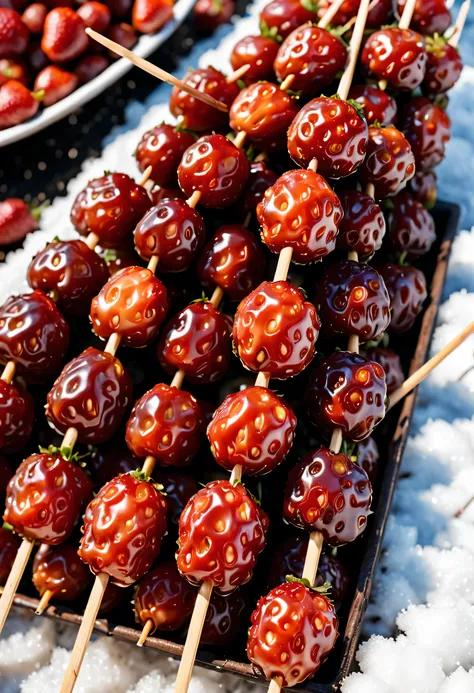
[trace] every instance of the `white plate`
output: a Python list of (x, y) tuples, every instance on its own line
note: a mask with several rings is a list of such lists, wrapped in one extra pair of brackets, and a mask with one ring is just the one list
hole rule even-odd
[[(132, 68), (132, 63), (124, 58), (120, 58), (112, 64), (98, 76), (76, 90), (70, 95), (53, 105), (43, 109), (32, 119), (16, 126), (0, 131), (0, 147), (10, 144), (30, 136), (68, 115), (79, 107), (86, 103), (110, 86)], [(162, 30), (152, 35), (142, 35), (133, 48), (134, 52), (141, 57), (147, 57), (169, 38), (189, 13), (197, 0), (177, 0), (174, 6), (174, 18), (164, 26)]]

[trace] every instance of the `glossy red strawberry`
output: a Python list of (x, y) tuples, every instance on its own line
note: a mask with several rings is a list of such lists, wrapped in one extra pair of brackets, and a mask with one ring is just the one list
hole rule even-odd
[(0, 587), (5, 585), (10, 573), (19, 548), (21, 544), (21, 539), (11, 531), (0, 526)]
[(215, 31), (221, 25), (229, 23), (231, 18), (235, 11), (235, 4), (234, 0), (198, 0), (194, 6), (193, 17), (194, 21), (194, 25), (198, 33), (202, 35), (208, 35)]
[(173, 18), (173, 0), (134, 0), (132, 15), (132, 24), (135, 30), (145, 34), (150, 34), (158, 31), (168, 22)]
[(372, 486), (373, 486), (378, 477), (379, 453), (377, 445), (372, 437), (369, 437), (357, 444), (357, 465), (363, 469), (366, 473)]
[(281, 175), (273, 186), (267, 189), (262, 200), (257, 207), (257, 217), (260, 224), (263, 241), (273, 253), (280, 253), (283, 248), (292, 247), (292, 261), (303, 264), (311, 263), (321, 259), (334, 250), (339, 226), (342, 218), (342, 208), (338, 198), (322, 176), (310, 170), (291, 170)]
[(127, 346), (138, 348), (143, 347), (155, 340), (168, 308), (166, 290), (164, 286), (151, 270), (137, 266), (130, 266), (125, 268), (111, 278), (102, 288), (98, 295), (92, 300), (90, 314), (93, 330), (102, 339), (107, 339), (113, 334), (120, 335), (122, 343)]
[(30, 79), (29, 71), (26, 64), (18, 59), (1, 58), (0, 61), (0, 86), (1, 86), (11, 79), (22, 83), (23, 85), (28, 86)]
[(144, 133), (138, 145), (135, 155), (139, 169), (143, 172), (152, 165), (151, 179), (159, 186), (176, 186), (177, 180), (176, 170), (186, 149), (194, 143), (196, 139), (194, 135), (166, 123), (162, 124)]
[(133, 472), (116, 477), (104, 486), (86, 508), (83, 533), (78, 553), (81, 559), (88, 564), (93, 574), (106, 573), (112, 583), (122, 587), (130, 585), (143, 577), (159, 554), (162, 540), (166, 530), (166, 497), (140, 472)]
[(0, 7), (0, 58), (11, 57), (17, 55), (23, 55), (27, 47), (29, 40), (29, 32), (19, 13), (12, 9), (4, 7)]
[(273, 0), (264, 6), (260, 14), (260, 29), (262, 34), (283, 40), (295, 29), (308, 22), (317, 22), (317, 13), (319, 5), (314, 2), (314, 7), (310, 7), (312, 3), (301, 2), (301, 0)]
[(318, 173), (327, 177), (337, 179), (351, 175), (359, 168), (365, 158), (368, 136), (367, 124), (359, 115), (356, 109), (352, 104), (334, 97), (329, 98), (322, 96), (311, 101), (304, 106), (293, 121), (288, 132), (288, 151), (292, 159), (303, 168), (307, 168), (312, 160), (317, 159)]
[(181, 272), (189, 268), (205, 241), (206, 233), (204, 221), (200, 214), (183, 200), (179, 199), (164, 199), (149, 210), (136, 226), (134, 233), (135, 248), (140, 257), (148, 261), (152, 256), (157, 256), (159, 260), (159, 272)]
[(85, 32), (86, 25), (82, 19), (72, 8), (66, 7), (58, 7), (51, 10), (46, 17), (44, 24), (43, 34), (41, 42), (41, 47), (43, 51), (51, 61), (60, 63), (67, 62), (75, 59), (85, 52), (88, 46), (88, 38)]
[(274, 75), (273, 66), (274, 61), (278, 52), (279, 45), (277, 41), (271, 38), (260, 35), (255, 36), (251, 35), (243, 38), (236, 43), (232, 51), (230, 58), (231, 65), (234, 71), (246, 65), (250, 66), (247, 72), (242, 76), (242, 80), (247, 84), (249, 84), (263, 80), (272, 80)]
[(339, 197), (343, 210), (343, 216), (339, 226), (339, 234), (337, 238), (337, 247), (344, 250), (356, 252), (361, 260), (368, 260), (380, 249), (386, 230), (385, 220), (380, 206), (368, 194), (355, 190), (344, 190), (339, 193)]
[(239, 305), (234, 319), (233, 337), (236, 350), (245, 367), (250, 370), (267, 372), (272, 378), (285, 379), (300, 373), (312, 360), (320, 328), (320, 323), (314, 306), (306, 301), (301, 291), (285, 280), (275, 282), (264, 282), (246, 297)]
[(90, 181), (84, 190), (79, 193), (73, 204), (70, 217), (73, 225), (81, 235), (87, 235), (91, 232), (95, 233), (99, 238), (100, 245), (104, 247), (117, 247), (127, 236), (131, 237), (134, 228), (151, 206), (151, 201), (144, 187), (138, 184), (126, 174), (116, 173), (108, 173), (101, 177)]
[(440, 164), (445, 155), (445, 148), (450, 138), (450, 120), (445, 111), (425, 97), (418, 97), (411, 100), (404, 109), (401, 128), (410, 144), (415, 159), (417, 171), (424, 171), (430, 170)]
[(383, 367), (386, 377), (387, 393), (390, 394), (401, 386), (404, 380), (404, 374), (399, 355), (392, 350), (387, 348), (377, 347), (364, 350), (364, 356), (371, 361), (375, 361)]
[[(193, 476), (169, 467), (164, 469), (163, 467), (154, 470), (154, 477), (164, 488), (166, 493), (167, 507), (167, 517), (168, 533), (174, 541), (177, 535), (179, 519), (186, 505), (192, 496), (196, 494), (199, 489), (198, 483)], [(172, 548), (175, 549), (175, 544)]]
[(132, 383), (130, 377), (116, 357), (109, 353), (90, 347), (66, 365), (47, 396), (46, 415), (51, 426), (59, 433), (64, 434), (69, 427), (77, 428), (79, 441), (94, 444), (103, 442), (111, 438), (117, 429), (124, 414), (131, 404), (132, 394)]
[(82, 240), (72, 240), (70, 241), (52, 241), (34, 257), (28, 269), (28, 282), (31, 287), (53, 295), (58, 307), (65, 312), (77, 315), (85, 315), (89, 313), (91, 300), (109, 278), (109, 273), (105, 261)]
[(37, 112), (39, 108), (41, 98), (41, 94), (37, 94), (33, 93), (19, 81), (9, 80), (0, 87), (0, 130), (17, 125), (33, 117)]
[(5, 453), (12, 453), (21, 450), (25, 445), (30, 437), (33, 426), (35, 415), (35, 410), (34, 401), (30, 394), (16, 382), (8, 383), (0, 378), (0, 449)]
[(360, 176), (365, 184), (373, 184), (375, 189), (375, 199), (382, 199), (386, 197), (395, 195), (402, 190), (415, 173), (415, 159), (409, 143), (403, 133), (391, 126), (386, 127), (370, 126), (366, 157), (359, 171)]
[(265, 191), (277, 181), (278, 177), (276, 173), (268, 167), (266, 161), (254, 161), (250, 163), (250, 170), (249, 177), (243, 195), (244, 210), (246, 214), (254, 214), (258, 204), (262, 201)]
[(335, 427), (342, 428), (344, 438), (357, 442), (369, 436), (385, 416), (386, 383), (383, 368), (377, 363), (354, 353), (340, 351), (333, 354), (319, 364), (314, 370), (306, 392), (306, 402), (310, 419), (325, 434), (330, 437)]
[(247, 655), (251, 662), (262, 670), (267, 679), (281, 678), (283, 686), (294, 686), (313, 676), (330, 653), (338, 636), (338, 620), (333, 606), (328, 598), (298, 582), (283, 584), (275, 588), (257, 602), (257, 606), (251, 617), (252, 625), (249, 631), (247, 646)]
[(407, 332), (413, 325), (418, 315), (423, 310), (423, 305), (427, 297), (427, 291), (426, 280), (423, 272), (416, 268), (407, 266), (401, 266), (386, 262), (376, 267), (383, 278), (390, 296), (392, 309), (389, 332), (398, 333)]
[(44, 91), (42, 102), (45, 107), (50, 106), (64, 98), (74, 91), (78, 84), (78, 77), (73, 73), (65, 70), (57, 66), (49, 65), (42, 70), (36, 77), (34, 85), (34, 90), (36, 93)]
[(42, 453), (32, 455), (23, 461), (8, 484), (4, 520), (12, 526), (17, 534), (30, 540), (52, 545), (60, 544), (72, 533), (83, 511), (84, 506), (92, 496), (92, 484), (89, 478), (81, 468), (57, 454)]
[[(193, 96), (175, 86), (172, 92), (169, 105), (171, 113), (175, 116), (182, 127), (196, 132), (222, 130), (228, 127), (228, 114), (198, 100)], [(224, 74), (216, 69), (210, 67), (195, 70), (187, 74), (184, 78), (185, 83), (206, 94), (224, 103), (229, 107), (237, 96), (239, 92), (239, 88), (235, 82), (228, 83)]]
[(277, 77), (281, 82), (292, 74), (293, 78), (290, 87), (292, 91), (300, 92), (306, 96), (314, 96), (318, 94), (335, 80), (337, 74), (344, 69), (347, 59), (347, 50), (341, 40), (326, 30), (314, 25), (304, 25), (289, 34), (280, 47), (274, 63), (274, 69)]
[(213, 135), (202, 137), (187, 149), (178, 168), (178, 183), (185, 194), (188, 198), (196, 191), (201, 193), (199, 203), (206, 207), (221, 209), (228, 207), (236, 202), (242, 193), (249, 175), (249, 165), (245, 154), (223, 135)]
[(223, 289), (230, 300), (235, 301), (242, 299), (260, 283), (265, 270), (265, 257), (254, 235), (249, 232), (243, 225), (231, 224), (221, 227), (205, 247), (200, 256), (197, 266), (197, 276), (202, 285), (210, 291), (217, 285)]
[(18, 198), (8, 198), (0, 203), (0, 245), (7, 245), (22, 240), (27, 235), (38, 228), (38, 223), (39, 211), (31, 211), (24, 201)]
[[(424, 35), (444, 34), (451, 24), (451, 14), (446, 4), (445, 0), (417, 0), (410, 24), (413, 29)], [(403, 11), (406, 4), (406, 0), (398, 0), (397, 7), (399, 16), (403, 15)]]
[(262, 387), (254, 386), (227, 396), (223, 403), (218, 407), (211, 422), (208, 427), (207, 432), (212, 452), (217, 463), (231, 472), (235, 465), (241, 465), (244, 474), (257, 475), (269, 473), (286, 457), (292, 445), (296, 427), (296, 418), (289, 406), (269, 389)]
[(349, 95), (349, 99), (355, 101), (363, 107), (365, 116), (369, 125), (371, 125), (377, 122), (382, 125), (392, 125), (396, 124), (397, 118), (397, 104), (395, 98), (386, 92), (373, 86), (367, 84), (354, 86), (350, 90)]
[(200, 640), (201, 644), (222, 647), (229, 644), (242, 632), (247, 628), (247, 624), (249, 601), (245, 588), (240, 588), (228, 595), (222, 596), (217, 592), (213, 592), (207, 612)]
[(383, 334), (390, 322), (390, 299), (382, 277), (370, 265), (349, 260), (330, 265), (319, 282), (316, 298), (316, 306), (323, 325), (323, 333), (328, 336), (343, 336), (357, 335), (362, 342), (373, 341)]
[(407, 259), (414, 260), (429, 252), (436, 238), (435, 223), (429, 211), (408, 192), (403, 192), (392, 198), (392, 204), (387, 211), (388, 240), (391, 249), (397, 253), (406, 253)]
[(369, 74), (379, 80), (384, 80), (394, 88), (412, 90), (419, 86), (423, 80), (426, 68), (427, 57), (422, 35), (411, 29), (385, 28), (371, 34), (363, 47), (361, 55), (361, 62)]
[(110, 63), (107, 57), (103, 55), (96, 55), (90, 54), (81, 59), (74, 70), (74, 73), (77, 77), (80, 84), (84, 84), (90, 81), (99, 75), (108, 67)]
[(31, 382), (43, 382), (58, 373), (63, 362), (69, 343), (69, 328), (64, 318), (58, 310), (53, 300), (40, 291), (33, 291), (32, 293), (9, 297), (0, 309), (0, 363), (4, 365), (10, 360), (15, 360), (17, 372)]
[(212, 582), (215, 589), (221, 594), (228, 594), (251, 579), (258, 555), (264, 549), (268, 524), (268, 517), (241, 484), (234, 485), (225, 479), (206, 484), (188, 503), (180, 519), (178, 549), (176, 556), (178, 569), (192, 584), (199, 584), (206, 580)]
[(286, 133), (297, 112), (297, 107), (295, 99), (284, 92), (276, 85), (269, 82), (257, 82), (243, 89), (233, 102), (229, 112), (231, 128), (237, 132), (245, 132), (250, 140), (259, 150), (283, 150), (286, 145)]
[(167, 372), (174, 374), (177, 369), (182, 369), (190, 383), (199, 384), (205, 384), (216, 381), (223, 377), (228, 368), (231, 356), (231, 337), (232, 325), (230, 319), (224, 314), (219, 312), (210, 302), (200, 301), (191, 304), (181, 311), (165, 326), (157, 350), (158, 357), (162, 366)]
[(23, 23), (31, 33), (41, 35), (43, 31), (44, 23), (46, 16), (48, 13), (48, 9), (46, 5), (42, 3), (31, 3), (24, 10), (21, 17)]
[(410, 193), (427, 209), (429, 210), (433, 208), (437, 199), (437, 179), (436, 174), (432, 171), (418, 172), (410, 181), (407, 188)]
[(134, 599), (135, 620), (144, 627), (149, 619), (153, 622), (152, 634), (155, 630), (164, 631), (172, 631), (180, 629), (188, 620), (192, 614), (196, 598), (196, 590), (178, 571), (175, 561), (167, 561), (152, 569), (140, 582), (135, 592)]
[(111, 13), (109, 8), (104, 4), (95, 0), (90, 0), (85, 2), (77, 9), (77, 13), (81, 18), (86, 26), (100, 33), (106, 32), (111, 22)]
[(52, 598), (61, 601), (73, 601), (88, 587), (92, 580), (92, 576), (86, 565), (78, 557), (76, 545), (64, 543), (58, 546), (41, 545), (34, 558), (32, 580), (41, 597), (47, 591), (52, 592)]
[[(120, 22), (120, 23), (112, 25), (107, 32), (108, 38), (118, 43), (126, 48), (131, 49), (136, 44), (138, 37), (133, 27), (129, 24), (125, 22)], [(117, 60), (120, 56), (111, 50), (107, 53), (112, 60)]]
[(425, 75), (422, 85), (423, 90), (428, 96), (432, 97), (445, 92), (452, 88), (459, 78), (462, 71), (463, 65), (461, 57), (457, 49), (453, 47), (443, 38), (438, 36), (433, 38), (426, 37), (427, 63)]

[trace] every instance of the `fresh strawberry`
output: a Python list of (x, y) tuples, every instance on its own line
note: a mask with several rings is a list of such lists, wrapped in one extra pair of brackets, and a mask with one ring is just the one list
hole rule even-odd
[(43, 91), (44, 95), (42, 101), (45, 107), (50, 106), (64, 98), (74, 91), (78, 84), (78, 79), (76, 75), (52, 64), (43, 69), (36, 77), (34, 86), (35, 92)]
[(105, 33), (111, 23), (111, 13), (109, 8), (104, 4), (95, 0), (91, 0), (84, 3), (77, 9), (77, 13), (84, 23), (86, 27), (90, 28), (100, 33)]
[(22, 20), (25, 25), (32, 34), (42, 35), (45, 19), (48, 13), (48, 9), (45, 4), (39, 3), (33, 3), (27, 7), (26, 7), (22, 15)]
[(42, 95), (30, 92), (20, 81), (10, 80), (0, 87), (0, 130), (17, 125), (31, 118), (37, 113)]
[(44, 27), (44, 31), (41, 42), (41, 48), (47, 56), (52, 62), (67, 62), (75, 59), (85, 52), (88, 46), (88, 37), (85, 31), (86, 26), (83, 20), (73, 9), (66, 7), (59, 7), (50, 11), (45, 20)]
[(235, 4), (234, 0), (198, 0), (194, 6), (193, 14), (194, 20), (194, 25), (198, 33), (202, 35), (208, 35), (214, 32), (220, 25), (229, 23), (231, 18), (235, 11)]
[(34, 558), (32, 580), (41, 597), (48, 589), (52, 594), (52, 598), (61, 601), (73, 601), (82, 593), (92, 580), (91, 573), (77, 555), (77, 545), (64, 543), (58, 546), (41, 545)]
[(158, 31), (169, 21), (173, 18), (173, 0), (134, 0), (132, 15), (132, 24), (135, 30), (145, 34), (153, 33)]
[(0, 59), (0, 87), (10, 80), (20, 82), (27, 87), (30, 79), (28, 68), (25, 63), (19, 60), (3, 58), (4, 59)]
[(41, 213), (41, 208), (31, 210), (24, 201), (18, 198), (10, 198), (0, 202), (0, 246), (7, 245), (24, 239), (27, 234), (38, 229), (38, 220)]
[(17, 55), (23, 55), (26, 50), (29, 40), (29, 32), (19, 13), (11, 9), (0, 7), (0, 58), (16, 56)]
[(103, 55), (98, 55), (91, 54), (83, 57), (75, 68), (74, 73), (77, 77), (80, 84), (84, 84), (90, 81), (99, 75), (108, 67), (110, 63), (107, 57)]

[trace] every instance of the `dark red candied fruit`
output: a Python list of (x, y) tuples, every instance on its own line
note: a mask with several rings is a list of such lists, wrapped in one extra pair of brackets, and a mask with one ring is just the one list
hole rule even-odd
[(174, 374), (177, 369), (182, 369), (190, 383), (197, 384), (205, 384), (216, 381), (223, 377), (228, 368), (232, 353), (231, 340), (232, 324), (230, 319), (224, 314), (220, 312), (209, 301), (199, 301), (188, 306), (177, 314), (165, 327), (158, 345), (157, 354), (162, 366), (167, 372)]
[(178, 187), (167, 188), (165, 187), (155, 186), (150, 194), (154, 205), (158, 205), (166, 199), (180, 199), (185, 200), (185, 196), (182, 190)]
[(126, 174), (118, 173), (108, 173), (102, 177), (90, 181), (84, 190), (79, 193), (72, 206), (70, 218), (75, 229), (82, 235), (87, 235), (91, 232), (95, 233), (99, 238), (100, 245), (104, 247), (117, 247), (126, 237), (131, 235), (136, 225), (151, 206), (151, 201), (144, 187), (138, 184)]
[(4, 520), (11, 525), (16, 533), (30, 540), (52, 545), (61, 544), (71, 534), (81, 516), (85, 505), (92, 497), (92, 484), (89, 478), (80, 467), (56, 454), (41, 453), (32, 455), (23, 461), (8, 484)]
[(11, 531), (0, 526), (0, 586), (4, 586), (9, 576), (19, 548), (21, 544), (21, 539)]
[(41, 597), (47, 590), (52, 592), (52, 598), (62, 601), (74, 601), (92, 581), (92, 574), (79, 558), (76, 545), (64, 543), (58, 546), (41, 545), (34, 558), (32, 580)]
[[(193, 96), (175, 86), (172, 92), (169, 104), (170, 111), (178, 120), (181, 127), (198, 132), (207, 131), (221, 131), (228, 127), (228, 113), (217, 109), (212, 106), (199, 101)], [(239, 93), (239, 86), (234, 82), (228, 83), (225, 74), (211, 67), (191, 71), (183, 78), (186, 84), (224, 103), (229, 107)]]
[(405, 107), (403, 111), (401, 128), (411, 147), (415, 159), (417, 171), (427, 171), (439, 165), (444, 158), (446, 146), (450, 139), (450, 119), (445, 111), (425, 97), (418, 97), (411, 100)]
[(21, 450), (26, 444), (31, 434), (35, 416), (35, 410), (34, 401), (30, 394), (17, 382), (8, 383), (0, 378), (0, 449), (5, 453), (12, 453)]
[(391, 199), (392, 205), (386, 211), (388, 232), (387, 236), (390, 248), (396, 253), (406, 253), (406, 258), (410, 260), (416, 259), (429, 252), (436, 238), (435, 223), (429, 211), (408, 192), (403, 192)]
[(233, 331), (234, 343), (237, 353), (245, 367), (255, 372), (262, 371), (268, 374), (271, 378), (284, 379), (297, 375), (310, 363), (313, 358), (320, 327), (319, 319), (314, 306), (306, 301), (301, 291), (285, 280), (275, 282), (264, 282), (246, 297), (240, 304), (235, 315)]
[(271, 252), (279, 254), (284, 248), (292, 248), (292, 261), (301, 264), (311, 263), (320, 260), (334, 250), (339, 227), (343, 213), (339, 199), (322, 176), (310, 170), (297, 170), (288, 171), (278, 178), (274, 185), (266, 190), (262, 200), (257, 207), (257, 217), (261, 227), (262, 239)]
[(317, 169), (320, 174), (326, 177), (337, 179), (352, 175), (359, 167), (365, 159), (368, 136), (367, 124), (359, 115), (355, 107), (346, 101), (333, 97), (329, 98), (322, 96), (314, 99), (301, 108), (288, 131), (288, 151), (292, 159), (303, 168), (307, 168), (313, 159), (317, 160)]
[(105, 33), (110, 24), (111, 18), (111, 13), (107, 5), (93, 0), (85, 2), (77, 9), (77, 13), (81, 18), (86, 26), (100, 33)]
[(367, 524), (367, 518), (371, 512), (372, 488), (366, 473), (348, 457), (341, 453), (337, 454), (326, 448), (321, 447), (309, 451), (290, 472), (285, 491), (283, 514), (285, 520), (295, 526), (308, 532), (319, 531), (323, 534), (324, 540), (332, 546), (340, 546), (355, 540), (364, 530)]
[(43, 382), (56, 374), (62, 365), (69, 343), (69, 327), (52, 299), (36, 289), (32, 293), (9, 297), (0, 309), (0, 363), (4, 365), (11, 359), (16, 363), (16, 372), (32, 382)]
[(309, 418), (321, 431), (330, 436), (336, 427), (341, 428), (344, 438), (357, 442), (369, 436), (385, 415), (386, 386), (384, 369), (379, 364), (354, 353), (338, 351), (320, 363), (314, 370), (305, 395)]
[(250, 170), (249, 177), (243, 195), (244, 210), (246, 214), (254, 214), (258, 205), (262, 199), (265, 191), (277, 181), (278, 175), (271, 169), (270, 169), (265, 161), (254, 161), (250, 163)]
[(24, 55), (29, 41), (29, 32), (19, 13), (13, 9), (5, 7), (0, 7), (0, 58), (6, 58), (18, 55)]
[(318, 19), (317, 12), (319, 5), (315, 3), (313, 9), (308, 8), (310, 3), (301, 2), (301, 0), (273, 0), (264, 6), (260, 14), (260, 29), (263, 35), (269, 35), (273, 37), (284, 39), (293, 31), (307, 22), (317, 22)]
[(387, 262), (376, 266), (383, 278), (390, 296), (392, 309), (390, 325), (388, 331), (392, 333), (402, 334), (408, 331), (413, 325), (418, 315), (423, 310), (423, 305), (428, 295), (425, 276), (421, 270), (408, 266), (401, 266)]
[(245, 589), (237, 589), (229, 595), (223, 596), (216, 592), (212, 594), (201, 635), (200, 642), (205, 645), (212, 645), (220, 647), (230, 644), (247, 626), (247, 622), (249, 602)]
[(101, 339), (107, 339), (113, 334), (119, 334), (124, 345), (137, 348), (150, 344), (156, 337), (167, 312), (168, 306), (166, 291), (164, 286), (151, 270), (137, 266), (130, 266), (125, 268), (113, 276), (102, 288), (97, 296), (92, 300), (90, 314), (93, 330)]
[(183, 466), (190, 463), (200, 447), (204, 434), (204, 420), (197, 400), (190, 394), (175, 387), (164, 384), (157, 384), (137, 401), (127, 423), (126, 442), (130, 450), (138, 457), (152, 456), (163, 466)]
[(275, 84), (268, 82), (257, 82), (242, 89), (232, 104), (229, 114), (230, 118), (230, 127), (237, 132), (245, 132), (248, 138), (258, 149), (268, 151), (285, 149), (286, 143), (286, 133), (298, 111), (295, 98), (283, 91)]
[(390, 24), (393, 17), (393, 5), (392, 0), (376, 0), (375, 4), (370, 3), (369, 10), (367, 17), (366, 25), (368, 28), (377, 29), (381, 26)]
[(368, 260), (380, 249), (386, 230), (385, 218), (379, 205), (368, 194), (355, 190), (344, 190), (339, 193), (339, 197), (343, 210), (343, 216), (339, 226), (339, 234), (337, 238), (337, 247), (344, 250), (356, 252), (361, 260)]
[(110, 62), (105, 55), (88, 54), (82, 58), (74, 69), (74, 73), (77, 77), (80, 84), (84, 84), (92, 80), (100, 74), (109, 66)]
[(148, 261), (152, 256), (157, 256), (159, 261), (159, 272), (180, 272), (188, 269), (205, 241), (206, 233), (204, 221), (200, 214), (183, 200), (179, 199), (163, 199), (148, 211), (135, 228), (134, 234), (135, 248), (141, 258)]
[(333, 648), (338, 635), (338, 620), (333, 606), (327, 597), (299, 583), (283, 583), (275, 588), (257, 602), (257, 606), (251, 617), (252, 626), (249, 631), (247, 646), (247, 655), (250, 661), (260, 669), (268, 680), (280, 677), (284, 686), (294, 686), (313, 676), (325, 660)]
[(235, 146), (230, 140), (223, 136), (214, 134), (209, 136), (202, 137), (190, 147), (186, 151), (178, 168), (178, 177), (179, 185), (188, 198), (196, 191), (201, 193), (199, 203), (206, 207), (221, 209), (228, 207), (236, 202), (241, 195), (249, 175), (249, 164), (244, 153)]
[(107, 585), (103, 598), (101, 602), (98, 614), (100, 617), (107, 615), (115, 609), (125, 600), (132, 601), (127, 597), (131, 597), (130, 590), (118, 586), (110, 582)]
[(74, 427), (78, 432), (78, 437), (81, 442), (96, 444), (108, 440), (116, 431), (124, 414), (132, 402), (132, 381), (118, 359), (112, 354), (89, 347), (66, 365), (47, 396), (46, 415), (51, 426), (59, 433), (64, 434), (69, 427)]
[(135, 155), (139, 169), (143, 173), (149, 166), (153, 166), (150, 177), (157, 185), (167, 187), (176, 185), (177, 181), (176, 171), (185, 150), (195, 142), (196, 137), (192, 134), (165, 123), (161, 124), (144, 133), (137, 147)]
[(437, 179), (436, 174), (432, 171), (418, 172), (410, 181), (407, 188), (408, 190), (415, 198), (417, 200), (423, 204), (425, 208), (429, 210), (433, 208), (437, 199)]
[[(425, 36), (437, 34), (443, 35), (451, 24), (451, 13), (446, 4), (445, 0), (417, 0), (410, 23), (411, 27)], [(407, 0), (398, 0), (397, 5), (398, 15), (402, 16)]]
[(143, 577), (159, 554), (162, 540), (166, 531), (166, 515), (167, 509), (166, 498), (150, 481), (144, 480), (140, 472), (131, 472), (114, 478), (104, 486), (86, 508), (84, 519), (84, 532), (78, 552), (81, 559), (88, 564), (93, 574), (105, 573), (109, 576), (112, 583), (122, 587), (132, 584)]
[(75, 315), (88, 315), (90, 307), (91, 300), (109, 278), (109, 271), (104, 260), (82, 240), (58, 241), (51, 241), (34, 257), (29, 266), (27, 276), (29, 285), (33, 288), (53, 295), (57, 305), (62, 311)]
[(369, 437), (357, 444), (357, 465), (363, 469), (366, 473), (372, 486), (375, 484), (378, 475), (379, 459), (379, 453), (377, 445), (372, 437)]
[(398, 194), (406, 185), (415, 173), (415, 159), (409, 143), (403, 133), (391, 126), (384, 127), (370, 126), (367, 147), (367, 155), (358, 172), (365, 185), (371, 184), (375, 187), (374, 198), (379, 199)]
[(296, 29), (285, 39), (280, 47), (274, 63), (274, 68), (277, 78), (282, 82), (292, 74), (293, 79), (290, 85), (290, 89), (308, 97), (318, 94), (335, 80), (338, 73), (344, 69), (347, 59), (347, 50), (342, 41), (327, 30), (314, 25), (305, 25)]
[(247, 230), (245, 226), (237, 224), (221, 226), (202, 251), (197, 266), (197, 276), (202, 285), (207, 289), (212, 291), (216, 285), (222, 288), (229, 299), (233, 301), (241, 300), (258, 285), (262, 278), (265, 270), (265, 257), (255, 236)]
[(362, 342), (376, 339), (383, 334), (390, 322), (390, 298), (382, 278), (377, 271), (368, 265), (350, 260), (345, 260), (329, 266), (319, 282), (315, 303), (323, 326), (323, 334), (333, 337), (343, 335), (348, 336), (357, 335)]
[(349, 99), (355, 101), (363, 107), (365, 116), (369, 125), (371, 125), (377, 122), (382, 125), (392, 125), (396, 124), (397, 118), (397, 104), (395, 98), (386, 92), (373, 86), (367, 85), (358, 85), (351, 87), (349, 94)]
[(186, 505), (192, 496), (196, 494), (199, 489), (197, 481), (189, 474), (179, 471), (174, 468), (160, 468), (154, 470), (154, 477), (159, 484), (163, 485), (166, 495), (167, 505), (167, 518), (168, 534), (177, 535), (179, 519)]
[(193, 15), (194, 25), (198, 33), (202, 35), (208, 35), (214, 32), (221, 25), (229, 23), (231, 18), (235, 11), (235, 4), (234, 0), (198, 0), (194, 6)]
[(427, 54), (427, 65), (424, 79), (421, 86), (424, 93), (431, 97), (444, 93), (451, 89), (458, 80), (462, 71), (463, 65), (461, 57), (458, 50), (452, 46), (443, 38), (438, 36), (434, 38), (425, 37)]
[(240, 78), (247, 84), (265, 80), (272, 80), (274, 74), (273, 67), (273, 63), (278, 52), (279, 46), (278, 42), (272, 38), (261, 35), (254, 36), (252, 35), (243, 38), (236, 43), (232, 51), (230, 58), (231, 65), (234, 71), (246, 65), (250, 66), (247, 72)]
[(241, 484), (233, 485), (229, 480), (219, 480), (208, 483), (188, 502), (180, 519), (179, 528), (178, 550), (176, 555), (178, 570), (193, 584), (200, 584), (204, 581), (211, 581), (215, 589), (221, 594), (227, 595), (251, 579), (258, 555), (264, 549), (269, 521), (265, 513)]
[[(128, 49), (130, 49), (136, 44), (138, 37), (134, 28), (129, 23), (121, 22), (120, 23), (114, 24), (110, 27), (107, 33), (107, 37)], [(112, 50), (108, 51), (109, 58), (116, 61), (120, 56)]]
[(422, 83), (425, 74), (427, 58), (423, 37), (411, 29), (401, 29), (396, 27), (382, 29), (370, 35), (363, 47), (361, 55), (361, 62), (369, 74), (379, 80), (384, 80), (395, 89), (404, 89), (412, 91)]
[(149, 619), (153, 622), (152, 634), (155, 630), (164, 631), (172, 631), (180, 629), (188, 620), (192, 613), (196, 599), (196, 590), (185, 578), (181, 576), (174, 560), (162, 563), (150, 571), (140, 582), (135, 590), (134, 601), (135, 620), (144, 627)]
[(378, 362), (383, 368), (386, 376), (387, 392), (389, 394), (393, 392), (401, 386), (404, 380), (404, 374), (399, 355), (392, 350), (387, 348), (377, 347), (375, 348), (365, 349), (363, 354), (367, 359)]
[(284, 460), (292, 446), (296, 427), (296, 418), (289, 406), (269, 389), (257, 385), (229, 395), (217, 409), (207, 430), (207, 434), (215, 461), (230, 472), (236, 464), (241, 465), (243, 474), (260, 475), (268, 473)]

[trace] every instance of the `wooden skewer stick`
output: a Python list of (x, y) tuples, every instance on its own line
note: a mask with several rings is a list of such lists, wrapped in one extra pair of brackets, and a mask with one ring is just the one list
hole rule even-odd
[(408, 29), (410, 25), (411, 21), (413, 15), (417, 0), (407, 0), (402, 15), (398, 24), (399, 29)]
[(154, 623), (152, 619), (147, 619), (147, 620), (143, 628), (137, 644), (138, 647), (142, 647), (146, 641), (148, 637), (152, 631), (154, 627)]
[(22, 576), (25, 570), (34, 545), (33, 542), (27, 539), (23, 539), (18, 551), (0, 599), (0, 634), (4, 626), (13, 602), (13, 600)]
[[(342, 28), (340, 31), (343, 35), (345, 33), (355, 24), (356, 20), (356, 16), (355, 16), (348, 20), (348, 21)], [(369, 14), (376, 7), (379, 1), (380, 0), (371, 0), (370, 4), (369, 5)]]
[(468, 16), (470, 7), (471, 0), (465, 0), (461, 6), (458, 14), (453, 31), (448, 41), (448, 44), (455, 48), (458, 46), (464, 26)]
[(350, 44), (349, 53), (349, 60), (339, 84), (338, 90), (338, 94), (342, 100), (347, 99), (350, 88), (352, 82), (360, 48), (363, 38), (369, 7), (369, 0), (361, 0)]
[(47, 589), (42, 595), (38, 606), (35, 612), (36, 615), (41, 615), (48, 606), (50, 601), (54, 595), (54, 591)]
[(8, 384), (10, 384), (15, 376), (16, 368), (16, 364), (13, 360), (9, 360), (6, 364), (2, 373), (1, 378), (4, 381)]

